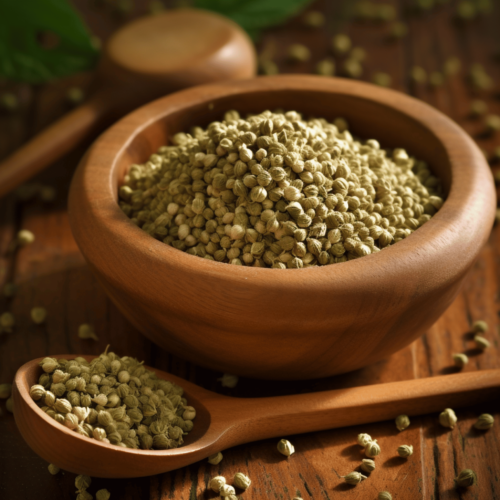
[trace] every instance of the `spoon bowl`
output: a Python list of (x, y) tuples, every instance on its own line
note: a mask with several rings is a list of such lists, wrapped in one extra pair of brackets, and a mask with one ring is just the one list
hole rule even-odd
[[(21, 434), (31, 448), (45, 460), (65, 470), (94, 477), (124, 478), (154, 475), (186, 466), (232, 446), (266, 438), (287, 436), (299, 433), (335, 428), (391, 419), (403, 413), (413, 416), (442, 410), (446, 407), (457, 407), (476, 404), (484, 400), (498, 397), (500, 382), (500, 370), (491, 370), (385, 384), (296, 395), (265, 398), (232, 398), (214, 393), (168, 373), (149, 367), (158, 377), (180, 385), (188, 402), (197, 412), (193, 429), (188, 435), (182, 447), (170, 450), (140, 450), (123, 448), (82, 436), (55, 421), (38, 407), (29, 394), (30, 387), (37, 383), (42, 371), (38, 363), (44, 358), (38, 358), (23, 365), (16, 374), (13, 386), (14, 416)], [(77, 355), (56, 355), (50, 357), (72, 359)], [(80, 356), (90, 361), (95, 356)]]

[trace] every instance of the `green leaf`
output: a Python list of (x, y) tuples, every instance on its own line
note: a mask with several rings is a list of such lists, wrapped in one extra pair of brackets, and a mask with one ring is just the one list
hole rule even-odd
[[(98, 52), (94, 46), (90, 35), (78, 14), (70, 5), (67, 0), (0, 0), (0, 75), (11, 80), (32, 83), (40, 83), (94, 67), (98, 59)], [(54, 48), (44, 48), (38, 39), (42, 33), (56, 35), (58, 42)]]
[(228, 17), (237, 23), (247, 31), (252, 38), (256, 38), (262, 29), (275, 25), (281, 24), (290, 17), (296, 14), (310, 2), (310, 0), (194, 0), (194, 6), (198, 8), (214, 11)]

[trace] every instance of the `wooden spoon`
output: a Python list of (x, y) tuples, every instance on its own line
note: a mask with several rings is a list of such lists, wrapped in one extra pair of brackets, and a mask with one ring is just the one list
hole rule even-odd
[(224, 80), (248, 78), (255, 74), (256, 58), (252, 42), (240, 27), (228, 19), (212, 12), (190, 9), (181, 9), (139, 19), (128, 24), (113, 35), (105, 47), (99, 67), (95, 93), (83, 104), (50, 126), (0, 163), (0, 196), (4, 195), (90, 137), (95, 135), (116, 120), (140, 105), (166, 94), (186, 87)]
[[(38, 364), (43, 357), (24, 364), (16, 374), (13, 387), (14, 414), (17, 425), (22, 435), (31, 448), (46, 461), (55, 464), (64, 470), (96, 477), (138, 477), (152, 475), (177, 469), (203, 459), (217, 452), (236, 445), (273, 437), (283, 438), (294, 434), (336, 428), (392, 419), (401, 414), (412, 416), (441, 411), (447, 407), (455, 408), (497, 398), (500, 385), (500, 369), (450, 375), (361, 387), (287, 396), (262, 398), (232, 398), (214, 393), (175, 376), (150, 367), (159, 377), (173, 382), (184, 388), (188, 403), (196, 408), (197, 414), (194, 427), (181, 448), (170, 450), (134, 450), (103, 443), (80, 435), (58, 423), (40, 409), (29, 395), (29, 388), (37, 382), (42, 371)], [(61, 355), (52, 357), (69, 359), (75, 357)], [(94, 356), (81, 356), (89, 360)]]

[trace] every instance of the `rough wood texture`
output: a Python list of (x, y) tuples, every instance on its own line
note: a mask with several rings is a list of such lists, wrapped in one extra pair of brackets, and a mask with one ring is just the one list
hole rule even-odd
[[(125, 317), (156, 344), (195, 363), (239, 375), (276, 379), (303, 379), (329, 376), (355, 370), (384, 358), (408, 344), (427, 330), (453, 301), (466, 274), (491, 231), (495, 209), (495, 192), (490, 170), (476, 145), (456, 124), (428, 105), (397, 92), (343, 79), (286, 75), (201, 86), (161, 98), (128, 115), (101, 135), (83, 159), (75, 175), (69, 198), (70, 223), (77, 243), (101, 283)], [(129, 221), (117, 204), (117, 191), (130, 165), (146, 161), (152, 151), (169, 142), (174, 134), (217, 119), (226, 109), (236, 109), (242, 113), (275, 108), (298, 109), (308, 116), (322, 116), (331, 120), (343, 115), (352, 125), (352, 132), (366, 138), (377, 129), (377, 139), (383, 144), (402, 147), (428, 162), (445, 185), (446, 200), (438, 214), (407, 239), (377, 254), (337, 265), (279, 272), (274, 270), (240, 266), (231, 266), (188, 255), (153, 239)]]
[[(43, 357), (24, 364), (16, 374), (13, 393), (15, 422), (24, 439), (38, 455), (64, 470), (88, 475), (92, 477), (121, 478), (142, 477), (178, 469), (207, 458), (221, 450), (263, 439), (369, 423), (394, 419), (403, 413), (411, 417), (441, 411), (444, 407), (456, 408), (488, 401), (497, 396), (500, 385), (500, 370), (488, 370), (367, 386), (310, 393), (262, 398), (232, 398), (214, 393), (163, 371), (148, 367), (156, 372), (157, 376), (182, 386), (188, 403), (197, 409), (195, 426), (186, 439), (183, 446), (174, 450), (128, 450), (83, 437), (56, 422), (39, 408), (30, 396), (30, 387), (37, 383), (42, 371), (39, 364)], [(66, 354), (51, 357), (68, 359), (73, 357)], [(85, 356), (90, 361), (93, 356)]]
[[(0, 337), (0, 381), (11, 381), (17, 369), (29, 360), (56, 352), (99, 354), (109, 342), (116, 352), (131, 353), (151, 365), (227, 396), (254, 397), (302, 393), (419, 378), (453, 372), (450, 359), (453, 352), (468, 352), (471, 360), (463, 372), (500, 368), (498, 335), (500, 234), (495, 228), (454, 303), (423, 337), (391, 357), (351, 374), (305, 382), (269, 382), (242, 378), (236, 389), (223, 389), (216, 380), (222, 373), (195, 366), (163, 351), (137, 332), (107, 299), (81, 257), (69, 229), (65, 200), (72, 173), (83, 153), (83, 148), (65, 157), (36, 179), (58, 187), (58, 201), (48, 206), (36, 201), (23, 204), (10, 195), (0, 205), (0, 284), (14, 280), (20, 288), (16, 297), (8, 301), (0, 296), (0, 310), (12, 310), (18, 322), (16, 334)], [(222, 463), (212, 467), (205, 460), (177, 471), (140, 479), (121, 480), (94, 479), (90, 492), (108, 487), (114, 499), (184, 500), (216, 498), (216, 494), (205, 491), (209, 478), (220, 473), (229, 479), (237, 471), (248, 473), (254, 483), (242, 498), (286, 500), (299, 494), (305, 499), (376, 499), (378, 491), (390, 490), (396, 500), (487, 500), (500, 498), (498, 471), (500, 464), (500, 425), (485, 433), (471, 427), (480, 412), (493, 412), (498, 423), (500, 412), (498, 400), (457, 411), (459, 423), (452, 432), (438, 426), (436, 414), (412, 418), (412, 427), (399, 434), (392, 421), (293, 436), (296, 453), (288, 460), (276, 453), (276, 438), (225, 450)], [(299, 18), (266, 34), (262, 43), (275, 42), (277, 60), (283, 72), (312, 72), (316, 62), (329, 54), (329, 41), (335, 30), (347, 30), (356, 44), (369, 50), (364, 75), (368, 80), (374, 71), (382, 70), (392, 74), (395, 88), (427, 101), (459, 122), (490, 154), (500, 143), (500, 135), (485, 136), (483, 122), (468, 116), (470, 101), (476, 94), (487, 100), (491, 112), (500, 113), (497, 90), (473, 94), (465, 81), (466, 69), (474, 62), (482, 63), (497, 83), (500, 79), (500, 67), (490, 57), (498, 47), (499, 11), (460, 27), (450, 21), (454, 3), (422, 16), (407, 17), (412, 35), (399, 43), (389, 44), (386, 40), (387, 24), (344, 23), (343, 9), (353, 2), (346, 0), (314, 4), (329, 14), (327, 26), (319, 31), (304, 29)], [(28, 448), (1, 401), (0, 428), (0, 498), (10, 499), (74, 500), (74, 474), (64, 472), (53, 478), (47, 471), (47, 464)], [(68, 109), (62, 97), (69, 85), (86, 85), (86, 80), (77, 77), (36, 89), (25, 86), (1, 85), (16, 91), (22, 100), (19, 113), (0, 113), (0, 156), (5, 156)], [(355, 438), (359, 432), (368, 432), (381, 443), (383, 451), (369, 480), (354, 488), (345, 485), (340, 477), (356, 468), (362, 457)], [(446, 57), (458, 54), (466, 68), (437, 89), (411, 83), (408, 75), (412, 64), (420, 64), (429, 70), (440, 69)], [(91, 9), (87, 0), (76, 1), (97, 34), (103, 38), (124, 21), (107, 14), (106, 7)], [(491, 327), (486, 335), (493, 345), (482, 354), (474, 350), (470, 329), (471, 321), (485, 319)], [(310, 61), (295, 66), (285, 61), (286, 47), (293, 42), (307, 43), (314, 52)], [(36, 243), (14, 254), (6, 252), (15, 232), (23, 226), (36, 232)], [(454, 477), (462, 467), (477, 470), (480, 485), (467, 491), (454, 489)], [(101, 339), (97, 342), (79, 340), (76, 334), (79, 323), (94, 323)], [(40, 304), (50, 311), (46, 326), (33, 325), (28, 316), (30, 308)], [(396, 457), (396, 448), (403, 443), (414, 445), (414, 455), (405, 462)], [(413, 1), (393, 2), (401, 12)], [(138, 3), (134, 15), (146, 10), (146, 2)]]
[(91, 138), (112, 122), (142, 104), (167, 93), (190, 86), (222, 80), (247, 78), (255, 74), (255, 53), (248, 36), (234, 23), (210, 12), (198, 10), (180, 10), (141, 18), (115, 33), (106, 45), (102, 55), (96, 84), (98, 88), (91, 98), (32, 139), (0, 164), (0, 196), (4, 195), (80, 144), (86, 139)]

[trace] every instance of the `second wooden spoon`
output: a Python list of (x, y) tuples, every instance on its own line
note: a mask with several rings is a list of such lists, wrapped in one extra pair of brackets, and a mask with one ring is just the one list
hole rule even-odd
[[(40, 409), (29, 395), (29, 388), (38, 381), (41, 371), (40, 358), (24, 364), (16, 374), (13, 390), (15, 420), (22, 435), (31, 448), (46, 461), (55, 464), (63, 470), (95, 477), (122, 478), (149, 476), (177, 469), (203, 459), (217, 452), (236, 445), (273, 437), (281, 438), (300, 433), (343, 427), (391, 419), (402, 413), (412, 416), (441, 411), (447, 407), (455, 408), (498, 397), (500, 385), (500, 370), (489, 370), (361, 387), (287, 396), (263, 398), (232, 398), (214, 393), (168, 373), (148, 367), (160, 378), (169, 380), (183, 387), (189, 404), (195, 407), (197, 411), (194, 428), (188, 435), (183, 447), (172, 450), (134, 450), (103, 443), (80, 435), (58, 423)], [(52, 357), (72, 359), (77, 356), (58, 355)], [(81, 356), (90, 360), (92, 356)]]

